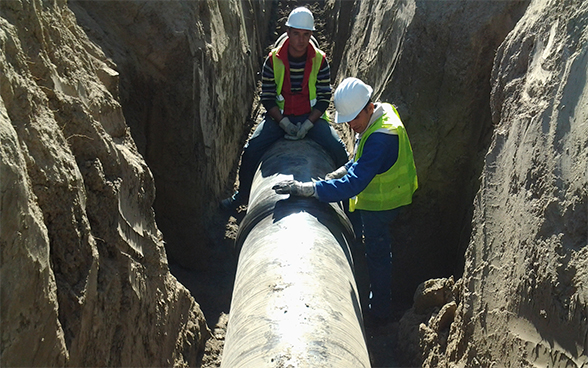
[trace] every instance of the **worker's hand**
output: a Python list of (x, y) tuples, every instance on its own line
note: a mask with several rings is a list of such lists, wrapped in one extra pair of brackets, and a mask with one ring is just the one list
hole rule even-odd
[(285, 180), (274, 185), (272, 188), (277, 194), (290, 194), (296, 196), (306, 197), (310, 197), (315, 196), (315, 186), (313, 182), (302, 182), (294, 180)]
[(296, 125), (297, 133), (292, 135), (288, 134), (284, 135), (284, 138), (288, 140), (298, 140), (297, 135), (297, 134), (300, 129), (302, 124), (299, 121)]
[(299, 130), (297, 126), (295, 124), (291, 123), (288, 117), (283, 117), (281, 121), (280, 119), (279, 125), (286, 133), (286, 135), (295, 136), (296, 136)]
[(341, 167), (334, 171), (327, 174), (326, 173), (325, 180), (329, 180), (338, 179), (346, 175), (347, 173), (347, 169), (344, 167), (346, 166), (341, 166)]
[(296, 135), (296, 139), (299, 140), (304, 138), (307, 134), (309, 130), (313, 128), (314, 124), (308, 119), (306, 119), (302, 125), (300, 127)]

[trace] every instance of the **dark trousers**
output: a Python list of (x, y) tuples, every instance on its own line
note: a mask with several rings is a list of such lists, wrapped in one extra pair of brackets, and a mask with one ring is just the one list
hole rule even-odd
[[(284, 131), (270, 116), (266, 114), (265, 119), (259, 124), (251, 137), (244, 147), (239, 174), (240, 187), (239, 194), (248, 198), (253, 178), (263, 154), (268, 150), (270, 146), (285, 135)], [(349, 159), (345, 145), (336, 132), (325, 119), (319, 119), (309, 131), (306, 136), (321, 145), (331, 156), (337, 166), (337, 168), (344, 165)], [(294, 124), (303, 122), (307, 119), (308, 115), (293, 117), (289, 117), (290, 121)]]
[(362, 232), (365, 245), (365, 253), (370, 285), (370, 292), (368, 309), (375, 316), (381, 318), (385, 318), (389, 316), (391, 304), (391, 288), (392, 256), (391, 252), (392, 236), (390, 232), (390, 226), (392, 222), (398, 215), (399, 209), (384, 211), (373, 211), (359, 210), (361, 221)]

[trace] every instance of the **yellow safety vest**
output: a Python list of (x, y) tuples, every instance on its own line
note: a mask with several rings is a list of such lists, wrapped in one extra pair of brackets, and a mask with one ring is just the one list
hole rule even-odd
[(406, 131), (394, 106), (383, 102), (384, 115), (376, 120), (363, 135), (358, 145), (355, 159), (356, 163), (362, 155), (364, 145), (370, 135), (381, 129), (386, 129), (397, 134), (399, 138), (399, 149), (397, 161), (388, 171), (376, 175), (364, 190), (355, 197), (351, 198), (349, 209), (352, 213), (356, 209), (372, 211), (380, 211), (389, 210), (412, 203), (412, 196), (418, 187), (418, 180), (411, 145)]
[[(285, 75), (285, 66), (282, 61), (277, 55), (277, 54), (281, 47), (282, 46), (275, 48), (271, 51), (274, 74), (274, 78), (276, 85), (276, 102), (281, 111), (283, 111), (285, 103), (284, 98), (281, 94)], [(316, 53), (312, 61), (312, 69), (308, 80), (309, 88), (309, 97), (311, 109), (316, 103), (316, 84), (317, 78), (325, 53), (310, 43), (310, 44), (314, 49)]]

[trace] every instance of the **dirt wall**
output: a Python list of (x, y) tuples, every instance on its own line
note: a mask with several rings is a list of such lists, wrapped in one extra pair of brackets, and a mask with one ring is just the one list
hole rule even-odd
[(493, 366), (520, 367), (548, 366), (557, 367), (583, 367), (588, 365), (588, 174), (588, 89), (586, 85), (588, 53), (588, 5), (579, 1), (553, 1), (532, 1), (522, 18), (497, 51), (492, 70), (490, 103), (494, 130), (491, 144), (485, 158), (479, 190), (474, 201), (473, 232), (465, 257), (465, 270), (461, 281), (437, 280), (421, 287), (415, 296), (415, 305), (401, 323), (405, 351), (415, 359), (411, 363), (431, 367), (464, 366), (489, 367)]
[(491, 87), (489, 81), (495, 51), (522, 14), (528, 2), (476, 1), (400, 1), (332, 2), (332, 23), (348, 22), (335, 27), (333, 55), (342, 55), (337, 64), (336, 84), (348, 75), (358, 77), (374, 87), (374, 99), (395, 104), (406, 127), (412, 144), (419, 181), (419, 188), (415, 194), (413, 204), (404, 208), (395, 225), (394, 258), (393, 275), (395, 301), (401, 304), (410, 303), (417, 286), (429, 278), (461, 274), (464, 252), (469, 239), (472, 214), (471, 205), (478, 187), (484, 155), (488, 147), (493, 129), (489, 101)]
[(271, 6), (269, 1), (232, 1), (71, 1), (70, 6), (89, 36), (115, 62), (120, 73), (121, 102), (131, 133), (154, 176), (157, 192), (154, 207), (158, 225), (163, 231), (169, 258), (189, 268), (202, 269), (207, 267), (209, 249), (213, 246), (209, 230), (214, 223), (220, 199), (232, 194), (232, 186), (243, 143), (253, 123), (249, 119), (254, 101), (258, 72), (263, 58)]
[(156, 225), (152, 206), (156, 195), (153, 177), (131, 136), (118, 97), (118, 73), (114, 64), (88, 39), (64, 1), (13, 0), (0, 2), (0, 196), (0, 221), (1, 339), (0, 366), (194, 366), (201, 358), (209, 332), (198, 304), (169, 272), (162, 234)]

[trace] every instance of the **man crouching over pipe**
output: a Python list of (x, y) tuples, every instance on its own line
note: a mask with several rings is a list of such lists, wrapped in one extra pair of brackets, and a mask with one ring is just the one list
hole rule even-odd
[(391, 290), (391, 274), (392, 262), (390, 225), (397, 216), (399, 207), (411, 204), (413, 194), (418, 187), (417, 175), (411, 145), (406, 131), (394, 106), (387, 103), (373, 103), (371, 99), (373, 88), (357, 78), (345, 78), (334, 93), (335, 123), (347, 123), (356, 133), (355, 155), (353, 159), (333, 172), (326, 175), (325, 180), (314, 182), (302, 182), (294, 180), (281, 181), (272, 188), (279, 194), (290, 194), (294, 196), (315, 197), (324, 202), (336, 202), (349, 199), (349, 211), (359, 210), (370, 284), (370, 294), (366, 323), (386, 324), (390, 316)]

